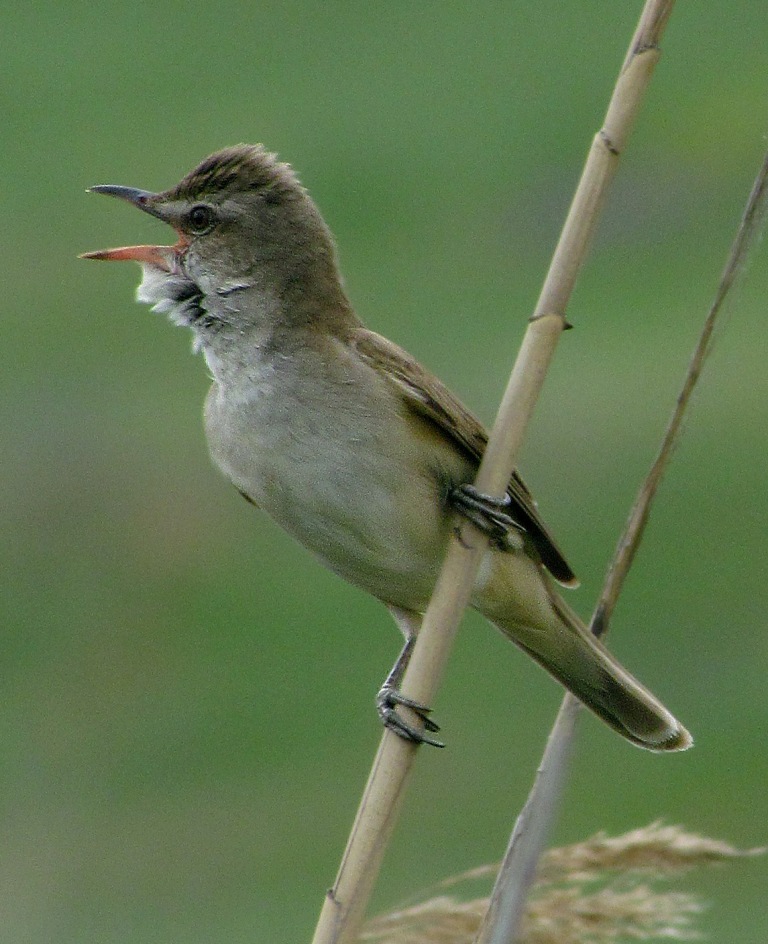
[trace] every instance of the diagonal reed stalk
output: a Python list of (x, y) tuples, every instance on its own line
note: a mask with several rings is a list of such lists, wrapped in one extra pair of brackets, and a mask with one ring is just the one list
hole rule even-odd
[[(505, 493), (523, 437), (560, 336), (567, 324), (565, 313), (604, 200), (659, 55), (658, 43), (672, 8), (673, 0), (647, 0), (611, 98), (603, 127), (594, 140), (546, 278), (507, 385), (475, 484), (480, 491), (500, 496)], [(363, 795), (335, 882), (326, 895), (312, 944), (350, 944), (357, 936), (389, 840), (394, 829), (416, 753), (416, 746), (385, 730)], [(488, 543), (468, 522), (462, 522), (451, 542), (402, 684), (403, 694), (424, 704), (432, 704), (462, 615), (469, 601), (477, 571)]]
[[(728, 295), (761, 231), (768, 205), (768, 155), (767, 151), (749, 196), (713, 300), (689, 364), (685, 378), (656, 457), (640, 488), (611, 562), (591, 625), (592, 631), (601, 637), (607, 632), (615, 604), (642, 538), (656, 492), (679, 439), (683, 420), (713, 341), (715, 325)], [(575, 723), (580, 706), (574, 697), (566, 693), (546, 746), (533, 787), (517, 820), (491, 896), (490, 903), (475, 944), (508, 944), (517, 940), (522, 926), (525, 905), (550, 828), (557, 813), (574, 741)]]

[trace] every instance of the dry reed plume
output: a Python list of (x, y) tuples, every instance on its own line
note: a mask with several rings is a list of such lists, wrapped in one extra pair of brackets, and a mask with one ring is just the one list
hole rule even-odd
[[(601, 833), (574, 845), (553, 849), (544, 854), (525, 914), (519, 944), (607, 944), (620, 940), (689, 940), (699, 936), (694, 923), (705, 904), (692, 893), (657, 889), (658, 883), (697, 867), (720, 863), (765, 850), (740, 850), (729, 844), (684, 831), (681, 827), (655, 823), (614, 838)], [(364, 927), (358, 941), (376, 944), (472, 944), (489, 903), (486, 896), (463, 901), (446, 894), (438, 894), (411, 906), (375, 918)], [(461, 883), (494, 874), (498, 866), (489, 864), (449, 879), (430, 891), (444, 891)]]

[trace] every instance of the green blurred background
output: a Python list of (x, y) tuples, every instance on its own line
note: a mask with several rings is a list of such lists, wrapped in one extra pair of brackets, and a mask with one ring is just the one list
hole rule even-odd
[[(88, 185), (109, 182), (160, 190), (214, 149), (241, 141), (262, 141), (296, 166), (335, 231), (350, 294), (366, 322), (413, 351), (490, 423), (582, 164), (638, 16), (641, 3), (164, 3), (70, 3), (6, 4), (2, 19), (4, 218), (3, 520), (2, 825), (2, 942), (87, 944), (309, 941), (325, 887), (331, 883), (378, 738), (372, 696), (395, 656), (400, 638), (383, 608), (325, 571), (237, 495), (209, 465), (199, 419), (207, 374), (186, 336), (132, 301), (139, 269), (85, 264), (74, 257), (83, 250), (168, 238), (160, 224), (119, 204), (84, 194)], [(671, 21), (661, 62), (569, 313), (577, 329), (564, 336), (520, 464), (584, 583), (570, 599), (587, 616), (634, 493), (656, 448), (766, 142), (767, 4), (730, 0), (726, 14), (706, 4), (680, 4)], [(734, 298), (615, 620), (612, 646), (694, 731), (698, 746), (686, 755), (658, 757), (635, 750), (588, 717), (556, 841), (636, 827), (659, 817), (745, 846), (766, 842), (766, 372), (766, 247), (761, 248)], [(467, 617), (436, 707), (449, 749), (424, 752), (375, 898), (380, 909), (445, 876), (498, 857), (532, 776), (561, 694), (538, 669), (473, 615)], [(714, 904), (702, 920), (715, 941), (764, 941), (767, 864), (753, 860), (690, 880)]]

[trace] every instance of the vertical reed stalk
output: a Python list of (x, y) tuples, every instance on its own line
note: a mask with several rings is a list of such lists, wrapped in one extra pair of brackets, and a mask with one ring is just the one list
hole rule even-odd
[[(603, 589), (591, 623), (592, 630), (600, 637), (607, 632), (612, 612), (643, 535), (654, 497), (680, 436), (683, 420), (712, 344), (715, 326), (726, 298), (762, 228), (768, 200), (768, 155), (767, 151), (751, 191), (716, 292), (689, 364), (685, 378), (655, 460), (639, 490), (606, 576)], [(532, 789), (515, 825), (476, 944), (510, 944), (517, 939), (522, 922), (525, 903), (552, 824), (557, 814), (574, 742), (575, 724), (581, 705), (567, 692), (550, 734)]]
[[(647, 0), (608, 108), (604, 126), (593, 143), (540, 296), (515, 363), (474, 485), (483, 492), (500, 496), (505, 493), (522, 440), (562, 330), (566, 327), (566, 308), (598, 218), (603, 202), (658, 57), (657, 43), (672, 8), (672, 0)], [(385, 730), (334, 885), (327, 894), (312, 944), (348, 944), (356, 939), (381, 862), (395, 825), (417, 748)], [(475, 577), (488, 541), (466, 521), (451, 542), (401, 688), (404, 695), (430, 705), (437, 691), (462, 614), (470, 598)]]

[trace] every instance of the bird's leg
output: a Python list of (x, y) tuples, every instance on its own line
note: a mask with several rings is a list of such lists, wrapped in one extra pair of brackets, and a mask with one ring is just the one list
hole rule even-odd
[(450, 490), (448, 496), (450, 506), (473, 524), (482, 532), (487, 535), (492, 544), (499, 549), (505, 551), (520, 550), (523, 546), (521, 534), (524, 530), (507, 512), (512, 504), (512, 498), (507, 494), (502, 498), (497, 498), (478, 491), (472, 484), (463, 484)]
[[(433, 733), (439, 731), (439, 727), (428, 715), (431, 709), (401, 693), (398, 688), (411, 655), (416, 636), (407, 639), (393, 667), (376, 696), (377, 711), (384, 726), (403, 739), (417, 743), (425, 743), (443, 748), (443, 743), (428, 736), (425, 731)], [(396, 709), (399, 704), (412, 710), (423, 723), (423, 731), (403, 719)]]
[[(390, 611), (398, 624), (405, 637), (405, 643), (396, 661), (376, 696), (376, 708), (383, 725), (401, 738), (418, 744), (424, 743), (439, 747), (445, 747), (442, 742), (429, 736), (424, 732), (436, 733), (440, 728), (429, 716), (430, 708), (400, 693), (399, 686), (411, 656), (421, 618), (415, 614), (390, 606)], [(405, 721), (397, 710), (397, 706), (404, 706), (413, 711), (423, 724), (423, 728), (419, 728)]]

